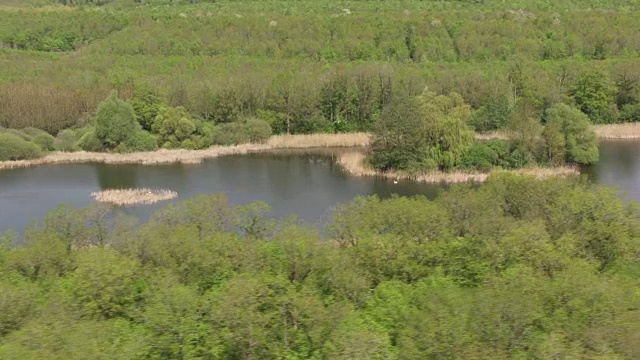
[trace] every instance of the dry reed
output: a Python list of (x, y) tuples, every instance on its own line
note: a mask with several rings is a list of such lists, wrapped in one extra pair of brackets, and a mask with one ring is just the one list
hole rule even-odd
[(0, 170), (52, 164), (89, 163), (154, 165), (178, 163), (185, 164), (198, 164), (206, 159), (229, 155), (238, 155), (280, 149), (335, 147), (347, 147), (366, 146), (368, 142), (368, 133), (348, 133), (345, 134), (282, 135), (273, 136), (264, 144), (245, 144), (234, 146), (217, 146), (202, 150), (193, 150), (175, 149), (171, 150), (163, 149), (151, 152), (139, 152), (122, 154), (116, 153), (86, 152), (81, 151), (75, 152), (54, 152), (40, 159), (13, 161), (0, 161)]
[[(456, 183), (473, 182), (480, 183), (485, 181), (489, 175), (488, 173), (455, 171), (451, 172), (434, 171), (425, 173), (414, 174), (398, 171), (390, 171), (384, 172), (378, 171), (366, 165), (366, 154), (356, 151), (342, 153), (338, 158), (338, 164), (348, 173), (355, 176), (377, 176), (396, 180), (407, 179), (420, 182), (431, 183)], [(532, 167), (513, 170), (496, 170), (493, 172), (502, 171), (507, 171), (517, 174), (531, 176), (540, 179), (556, 176), (561, 177), (565, 177), (578, 174), (578, 169), (574, 167), (556, 167), (552, 168)]]
[(596, 133), (599, 138), (606, 139), (624, 139), (629, 140), (636, 139), (640, 139), (640, 123), (626, 123), (622, 124), (618, 124), (598, 125), (594, 126)]
[(272, 136), (267, 143), (272, 149), (302, 148), (321, 147), (365, 147), (369, 145), (369, 140), (370, 134), (361, 132), (357, 133), (322, 134), (294, 135), (282, 135)]
[(152, 204), (160, 201), (169, 200), (177, 197), (178, 193), (168, 190), (156, 190), (145, 188), (138, 189), (114, 189), (94, 192), (90, 195), (97, 201), (118, 205)]

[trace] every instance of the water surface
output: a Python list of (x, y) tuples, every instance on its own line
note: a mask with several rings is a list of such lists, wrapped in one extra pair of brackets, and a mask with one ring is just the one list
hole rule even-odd
[[(349, 201), (358, 195), (376, 194), (382, 197), (420, 194), (433, 198), (444, 185), (429, 184), (401, 181), (397, 185), (388, 179), (350, 176), (344, 173), (333, 159), (341, 149), (323, 149), (325, 150), (276, 151), (268, 153), (214, 158), (197, 165), (162, 165), (154, 166), (87, 164), (51, 165), (0, 171), (0, 232), (11, 228), (21, 231), (31, 219), (40, 218), (49, 210), (61, 203), (82, 207), (94, 202), (89, 194), (104, 189), (145, 187), (174, 190), (179, 193), (178, 201), (200, 193), (225, 192), (233, 206), (259, 200), (264, 201), (271, 205), (273, 216), (286, 216), (294, 214), (308, 222), (322, 222), (327, 212), (338, 204)], [(582, 170), (591, 180), (597, 183), (616, 187), (625, 199), (640, 200), (640, 142), (630, 141), (606, 141), (600, 145), (600, 163)], [(162, 202), (154, 205), (143, 205), (125, 208), (125, 212), (135, 215), (143, 219), (169, 202)]]

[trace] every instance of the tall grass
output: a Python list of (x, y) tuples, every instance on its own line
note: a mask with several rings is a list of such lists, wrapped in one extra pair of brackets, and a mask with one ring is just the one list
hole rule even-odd
[(595, 125), (595, 130), (598, 137), (604, 139), (640, 139), (640, 123), (625, 123), (623, 124)]

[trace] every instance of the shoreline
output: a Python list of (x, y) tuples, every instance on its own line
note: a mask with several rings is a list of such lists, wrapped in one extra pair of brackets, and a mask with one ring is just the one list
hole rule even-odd
[[(39, 159), (11, 161), (0, 161), (0, 171), (44, 165), (95, 163), (115, 165), (128, 164), (150, 165), (188, 164), (199, 164), (208, 159), (224, 156), (265, 152), (273, 150), (327, 148), (363, 148), (369, 145), (369, 133), (341, 133), (338, 134), (274, 135), (264, 144), (244, 144), (232, 146), (217, 146), (202, 150), (162, 149), (150, 152), (120, 153), (87, 152), (83, 151), (73, 152), (53, 152)], [(378, 176), (390, 179), (410, 179), (414, 181), (429, 183), (443, 183), (484, 182), (489, 173), (455, 171), (446, 173), (437, 171), (423, 174), (410, 174), (399, 172), (379, 172), (364, 165), (364, 153), (357, 151), (348, 151), (337, 156), (337, 163), (349, 174), (355, 176)], [(609, 140), (640, 140), (640, 122), (623, 124), (601, 125), (594, 126), (598, 139)], [(573, 167), (543, 168), (539, 166), (514, 170), (499, 170), (543, 178), (551, 176), (571, 176), (579, 173), (578, 169)], [(505, 139), (509, 136), (504, 132), (493, 132), (475, 135), (477, 140)]]
[(327, 148), (346, 147), (367, 147), (369, 142), (369, 133), (346, 133), (344, 134), (280, 135), (272, 136), (265, 144), (244, 144), (232, 146), (218, 146), (200, 150), (170, 149), (163, 149), (147, 152), (121, 153), (89, 152), (82, 151), (72, 152), (53, 152), (39, 159), (10, 161), (0, 161), (0, 171), (21, 168), (44, 165), (94, 163), (118, 165), (125, 164), (154, 165), (179, 164), (198, 164), (207, 159), (232, 155), (241, 155), (283, 149)]
[(351, 151), (342, 154), (338, 156), (337, 162), (345, 172), (353, 176), (376, 176), (396, 180), (408, 180), (426, 183), (445, 183), (449, 184), (462, 183), (481, 183), (485, 181), (491, 173), (502, 172), (507, 172), (521, 175), (532, 176), (538, 179), (543, 179), (551, 177), (566, 177), (576, 175), (580, 173), (577, 167), (566, 166), (550, 168), (540, 167), (530, 167), (512, 170), (493, 170), (487, 173), (457, 171), (449, 172), (435, 171), (419, 174), (411, 174), (399, 171), (394, 171), (384, 172), (378, 171), (365, 165), (365, 160), (366, 156), (363, 152)]

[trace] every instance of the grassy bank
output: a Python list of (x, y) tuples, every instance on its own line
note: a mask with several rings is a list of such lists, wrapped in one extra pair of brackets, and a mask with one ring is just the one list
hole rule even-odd
[[(475, 182), (480, 183), (485, 181), (488, 177), (489, 173), (459, 171), (446, 172), (436, 171), (416, 174), (397, 171), (392, 171), (384, 172), (373, 169), (365, 163), (366, 154), (356, 151), (342, 153), (337, 160), (340, 166), (348, 173), (355, 176), (377, 176), (397, 180), (409, 180), (428, 183), (454, 183)], [(534, 166), (515, 170), (504, 170), (515, 174), (533, 176), (536, 178), (541, 179), (552, 177), (565, 177), (579, 174), (579, 170), (575, 167), (567, 166), (548, 168)]]

